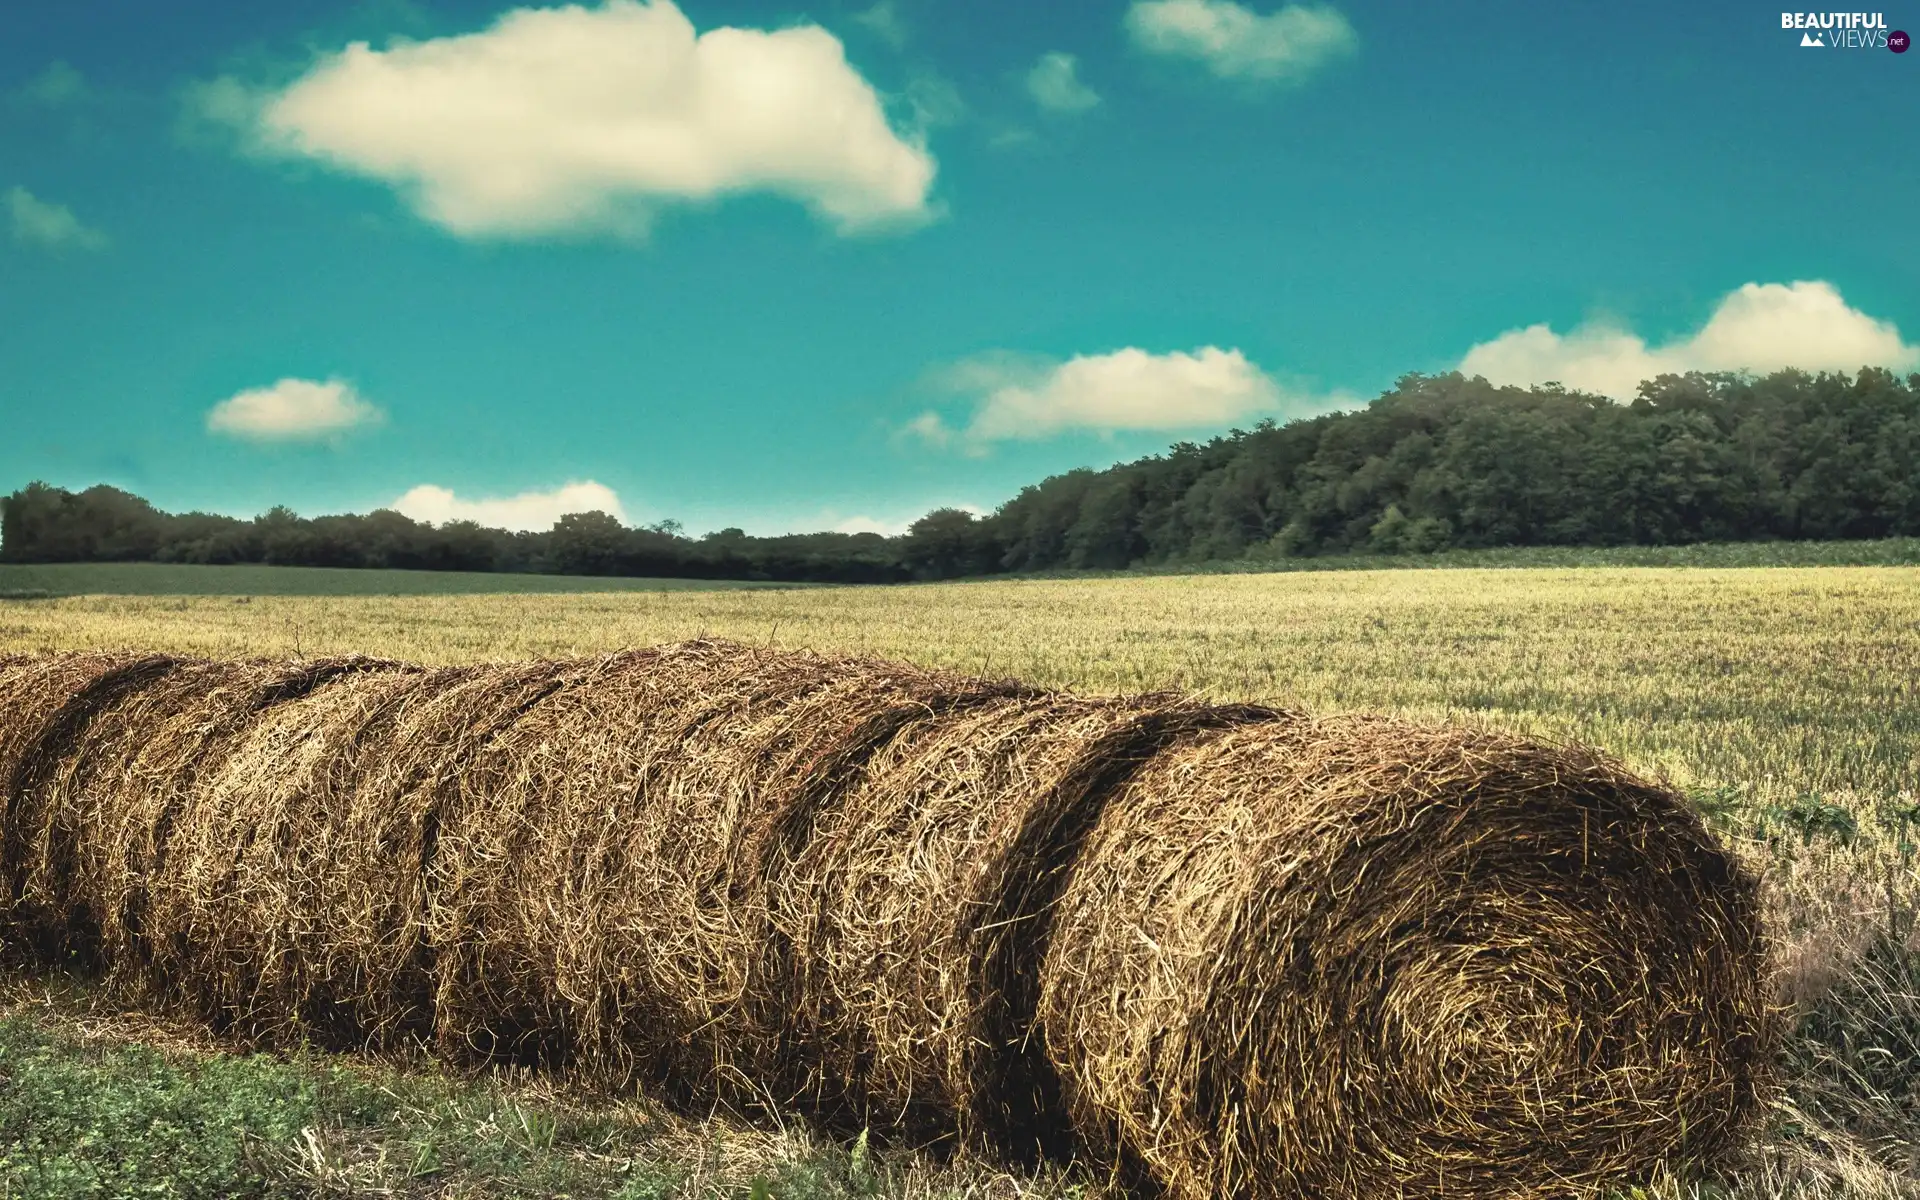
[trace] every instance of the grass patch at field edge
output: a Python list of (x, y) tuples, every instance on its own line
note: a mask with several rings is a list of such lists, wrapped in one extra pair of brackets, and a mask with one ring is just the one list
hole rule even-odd
[(752, 581), (622, 577), (253, 565), (214, 565), (131, 562), (105, 563), (0, 564), (0, 600), (37, 600), (79, 595), (282, 596), (407, 596), (563, 593), (610, 593), (802, 588), (822, 585)]

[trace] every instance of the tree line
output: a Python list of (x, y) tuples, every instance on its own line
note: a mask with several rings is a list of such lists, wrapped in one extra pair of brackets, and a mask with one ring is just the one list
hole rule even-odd
[(544, 532), (511, 532), (459, 521), (433, 526), (392, 511), (304, 518), (283, 507), (249, 520), (203, 513), (166, 514), (135, 495), (102, 485), (76, 493), (35, 482), (0, 501), (0, 561), (162, 561), (807, 581), (886, 582), (1022, 572), (1363, 553), (1422, 554), (1458, 547), (1671, 545), (1702, 541), (1821, 540), (1920, 535), (1920, 378), (1867, 367), (1856, 374), (1670, 374), (1646, 382), (1626, 404), (1556, 386), (1499, 387), (1457, 374), (1408, 376), (1363, 408), (1279, 424), (1269, 422), (1102, 470), (1078, 469), (1029, 486), (990, 515), (936, 509), (898, 537), (834, 532), (753, 538), (736, 528), (690, 537), (673, 522), (632, 528), (601, 512), (568, 515)]

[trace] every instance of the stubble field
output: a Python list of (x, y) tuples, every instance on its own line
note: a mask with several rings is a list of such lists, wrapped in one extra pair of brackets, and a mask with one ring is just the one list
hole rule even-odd
[[(775, 646), (853, 651), (1099, 693), (1178, 688), (1219, 700), (1257, 700), (1322, 711), (1367, 710), (1468, 722), (1599, 746), (1692, 795), (1769, 879), (1780, 993), (1793, 1028), (1783, 1062), (1787, 1085), (1774, 1123), (1723, 1195), (1905, 1197), (1920, 1188), (1920, 942), (1912, 920), (1920, 883), (1920, 567), (1813, 567), (1756, 569), (1620, 568), (1331, 572), (970, 583), (905, 587), (479, 595), (100, 595), (0, 601), (0, 652), (127, 647), (205, 655), (311, 656), (362, 652), (439, 664), (584, 654), (707, 634)], [(893, 1164), (859, 1186), (937, 1192), (1039, 1186)], [(28, 1004), (29, 983), (12, 980), (9, 1021), (38, 1011), (31, 1037), (66, 1037), (84, 1000)], [(515, 1194), (511, 1189), (447, 1192), (452, 1176), (429, 1171), (417, 1194)], [(835, 1188), (856, 1186), (847, 1147), (808, 1150), (842, 1158)], [(0, 1177), (19, 1152), (0, 1145)]]

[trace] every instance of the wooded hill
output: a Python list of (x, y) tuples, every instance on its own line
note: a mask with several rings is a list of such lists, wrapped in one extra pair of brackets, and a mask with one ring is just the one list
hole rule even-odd
[(1669, 545), (1703, 541), (1828, 540), (1920, 535), (1920, 378), (1865, 368), (1857, 374), (1669, 375), (1647, 382), (1629, 404), (1547, 386), (1497, 388), (1476, 377), (1409, 375), (1364, 408), (1233, 432), (1102, 470), (1079, 469), (1032, 484), (985, 518), (951, 508), (928, 513), (903, 536), (827, 533), (758, 538), (733, 528), (690, 538), (673, 522), (633, 529), (600, 512), (566, 516), (544, 533), (513, 533), (459, 521), (435, 527), (392, 512), (303, 518), (282, 507), (250, 520), (201, 513), (169, 514), (124, 491), (100, 485), (77, 493), (35, 482), (7, 497), (0, 509), (0, 561), (26, 562), (141, 560), (649, 576), (877, 582), (1013, 572), (1364, 553), (1419, 554), (1457, 547)]

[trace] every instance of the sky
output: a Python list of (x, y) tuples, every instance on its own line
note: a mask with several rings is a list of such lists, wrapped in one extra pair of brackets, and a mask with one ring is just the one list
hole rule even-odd
[(597, 507), (636, 524), (676, 519), (690, 531), (897, 530), (940, 505), (989, 510), (1047, 474), (1114, 463), (1250, 425), (1361, 405), (1406, 373), (1463, 370), (1504, 384), (1554, 381), (1629, 400), (1639, 379), (1668, 370), (1920, 370), (1920, 54), (1892, 50), (1920, 26), (1920, 0), (1885, 14), (1795, 14), (1745, 3), (1235, 3), (1230, 0), (818, 0), (813, 4), (651, 0), (524, 8), (463, 1), (66, 0), (0, 5), (0, 492), (36, 479), (71, 488), (111, 482), (167, 507), (250, 515), (284, 503), (307, 515), (394, 507), (420, 518), (544, 528), (563, 512)]

